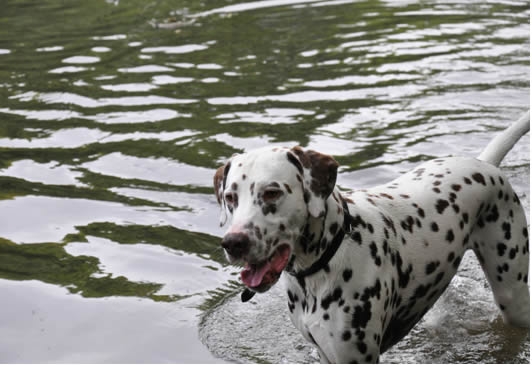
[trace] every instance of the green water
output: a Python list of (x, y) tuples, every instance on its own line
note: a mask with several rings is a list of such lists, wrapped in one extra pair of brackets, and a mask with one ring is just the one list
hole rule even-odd
[[(334, 155), (342, 166), (337, 182), (345, 189), (384, 183), (427, 159), (455, 154), (476, 155), (492, 137), (529, 107), (529, 2), (441, 1), (179, 1), (116, 1), (4, 0), (0, 12), (0, 289), (3, 305), (0, 320), (0, 362), (125, 362), (316, 361), (303, 339), (286, 322), (285, 304), (280, 291), (261, 300), (268, 323), (259, 325), (252, 309), (232, 300), (239, 287), (238, 268), (227, 265), (219, 244), (219, 212), (211, 187), (214, 170), (234, 153), (270, 144), (300, 145)], [(476, 262), (467, 260), (439, 308), (445, 314), (432, 317), (386, 359), (391, 362), (529, 362), (529, 337), (502, 326)], [(529, 140), (527, 135), (510, 153), (502, 166), (525, 205), (529, 206)], [(456, 336), (471, 345), (456, 345)]]

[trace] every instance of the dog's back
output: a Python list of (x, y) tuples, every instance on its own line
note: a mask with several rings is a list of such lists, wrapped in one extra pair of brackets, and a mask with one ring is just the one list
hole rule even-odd
[(492, 165), (473, 158), (456, 157), (432, 160), (386, 185), (354, 193), (348, 197), (355, 203), (351, 207), (353, 215), (360, 214), (361, 207), (366, 216), (380, 217), (383, 224), (365, 223), (373, 226), (374, 233), (361, 229), (361, 241), (368, 245), (368, 251), (375, 263), (373, 275), (378, 275), (386, 265), (394, 266), (392, 282), (388, 283), (396, 292), (390, 290), (392, 315), (386, 323), (381, 348), (381, 353), (400, 340), (430, 308), (446, 288), (456, 272), (466, 249), (473, 249), (482, 265), (495, 296), (496, 301), (506, 321), (516, 326), (528, 326), (529, 297), (527, 284), (528, 264), (528, 232), (526, 218), (517, 196), (500, 170)]

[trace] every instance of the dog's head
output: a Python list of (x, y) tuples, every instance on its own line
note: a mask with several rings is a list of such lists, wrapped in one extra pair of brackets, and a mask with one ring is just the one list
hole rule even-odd
[(291, 149), (269, 147), (233, 156), (226, 164), (218, 169), (214, 177), (214, 186), (217, 199), (223, 210), (221, 224), (222, 226), (229, 217), (230, 225), (222, 240), (227, 259), (232, 263), (242, 261), (246, 264), (240, 276), (245, 285), (255, 291), (262, 292), (267, 290), (276, 282), (294, 254), (296, 246), (309, 217), (320, 218), (326, 214), (326, 202), (335, 187), (338, 163), (330, 156), (297, 147)]

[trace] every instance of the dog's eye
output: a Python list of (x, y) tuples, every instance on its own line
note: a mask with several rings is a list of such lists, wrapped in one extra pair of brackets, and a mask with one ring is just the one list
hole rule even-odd
[(272, 190), (265, 190), (262, 197), (265, 202), (272, 202), (278, 199), (282, 196), (283, 192), (280, 190), (274, 189), (270, 189)]
[(231, 204), (230, 205), (234, 203), (234, 197), (233, 193), (227, 193), (225, 196), (225, 200), (227, 204)]

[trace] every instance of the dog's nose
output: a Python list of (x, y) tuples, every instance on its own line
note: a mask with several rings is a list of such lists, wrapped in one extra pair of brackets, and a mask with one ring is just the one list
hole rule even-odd
[(243, 233), (228, 233), (223, 239), (221, 244), (228, 254), (237, 259), (242, 257), (249, 252), (250, 241), (248, 235)]

